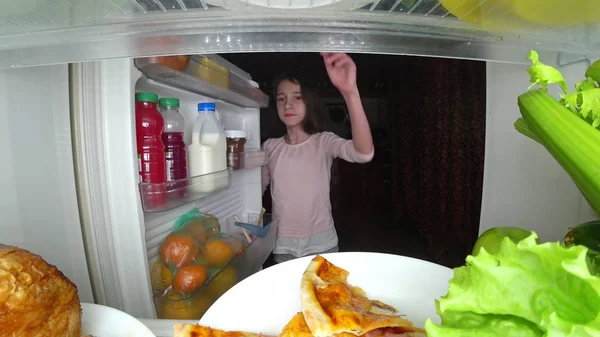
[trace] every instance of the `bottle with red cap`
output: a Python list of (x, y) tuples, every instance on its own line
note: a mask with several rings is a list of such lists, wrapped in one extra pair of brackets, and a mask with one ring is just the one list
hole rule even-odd
[(165, 148), (162, 141), (162, 136), (164, 124), (163, 118), (158, 109), (158, 97), (156, 93), (142, 92), (137, 92), (135, 96), (136, 129), (137, 149), (140, 179), (142, 183), (151, 183), (144, 186), (146, 189), (144, 192), (146, 200), (146, 206), (152, 208), (159, 207), (166, 203), (166, 188), (165, 184), (166, 180), (165, 153)]
[[(164, 97), (159, 99), (159, 109), (164, 121), (164, 127), (162, 136), (162, 140), (165, 147), (166, 175), (166, 182), (172, 182), (187, 178), (186, 146), (183, 140), (185, 121), (179, 112), (180, 103), (178, 98)], [(185, 188), (186, 183), (184, 180), (179, 182), (175, 182), (173, 187), (178, 190), (174, 193), (178, 196), (183, 197), (187, 194)]]

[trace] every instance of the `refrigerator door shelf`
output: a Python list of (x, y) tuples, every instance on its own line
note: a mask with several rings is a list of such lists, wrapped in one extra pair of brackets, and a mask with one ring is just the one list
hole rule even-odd
[(229, 187), (231, 179), (231, 171), (226, 169), (222, 171), (207, 174), (163, 183), (140, 183), (139, 187), (143, 210), (146, 212), (160, 212), (170, 210), (175, 208), (192, 202)]
[(247, 148), (244, 152), (238, 153), (227, 153), (228, 166), (235, 170), (252, 169), (260, 167), (267, 164), (267, 160), (268, 160), (266, 152), (258, 149)]
[[(147, 59), (135, 59), (135, 66), (148, 78), (159, 83), (167, 85), (204, 96), (218, 98), (218, 99), (241, 107), (254, 108), (260, 108), (267, 107), (269, 102), (269, 97), (259, 89), (255, 87), (248, 81), (231, 72), (225, 72), (210, 63), (204, 63), (196, 62), (193, 58), (185, 72), (181, 72), (170, 68), (162, 64), (147, 62)], [(225, 76), (228, 80), (227, 81), (219, 80)]]

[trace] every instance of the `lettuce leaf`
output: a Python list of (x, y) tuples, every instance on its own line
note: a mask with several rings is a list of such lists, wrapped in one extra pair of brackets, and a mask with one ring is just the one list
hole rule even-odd
[(534, 324), (528, 321), (518, 317), (505, 315), (495, 315), (491, 314), (487, 315), (476, 314), (472, 312), (462, 312), (446, 311), (444, 317), (444, 323), (442, 327), (432, 324), (429, 320), (426, 324), (426, 330), (429, 337), (435, 336), (456, 337), (462, 336), (493, 337), (539, 337), (543, 336), (543, 332)]
[(536, 336), (555, 337), (585, 337), (600, 336), (600, 279), (590, 274), (586, 260), (587, 247), (579, 246), (566, 248), (557, 242), (540, 244), (536, 244), (537, 234), (533, 234), (517, 244), (508, 239), (504, 239), (498, 254), (492, 255), (483, 250), (476, 256), (467, 257), (467, 265), (454, 270), (454, 276), (450, 283), (448, 294), (436, 302), (438, 313), (442, 319), (442, 324), (438, 326), (428, 319), (425, 327), (429, 337), (455, 337), (462, 336), (495, 337), (505, 336), (532, 337)]

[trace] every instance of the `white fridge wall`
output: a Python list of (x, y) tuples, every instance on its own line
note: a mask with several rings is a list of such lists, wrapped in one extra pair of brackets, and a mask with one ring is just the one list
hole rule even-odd
[(0, 243), (18, 246), (41, 256), (60, 270), (77, 285), (81, 301), (94, 302), (82, 235), (77, 199), (72, 152), (69, 98), (68, 65), (56, 65), (0, 71), (0, 143), (0, 156), (2, 160), (0, 167)]
[[(520, 115), (517, 104), (517, 96), (526, 91), (529, 84), (529, 77), (526, 66), (495, 63), (487, 63), (487, 110), (485, 160), (483, 194), (480, 228), (480, 234), (490, 228), (500, 226), (517, 226), (536, 231), (542, 240), (561, 240), (569, 227), (596, 218), (593, 212), (566, 172), (542, 146), (520, 134), (514, 128), (513, 124)], [(580, 62), (560, 68), (567, 82), (571, 87), (578, 81), (582, 79), (589, 62)], [(554, 88), (554, 93), (559, 92)]]

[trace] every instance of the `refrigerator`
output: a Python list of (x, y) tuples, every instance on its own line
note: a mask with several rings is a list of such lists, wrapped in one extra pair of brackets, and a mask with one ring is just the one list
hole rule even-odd
[(193, 198), (166, 211), (146, 212), (140, 192), (136, 151), (134, 95), (136, 91), (153, 91), (163, 96), (179, 96), (188, 138), (198, 102), (215, 101), (224, 127), (248, 132), (248, 147), (260, 149), (260, 108), (268, 105), (268, 98), (252, 81), (252, 76), (231, 64), (226, 65), (238, 85), (225, 88), (155, 68), (140, 66), (136, 59), (161, 55), (207, 55), (219, 61), (218, 53), (334, 51), (456, 58), (486, 61), (487, 106), (485, 164), (480, 233), (491, 227), (517, 224), (536, 231), (543, 240), (560, 240), (568, 227), (596, 217), (566, 173), (544, 148), (517, 133), (512, 126), (519, 115), (516, 99), (529, 85), (527, 53), (536, 48), (543, 62), (558, 67), (571, 85), (580, 80), (591, 60), (600, 58), (598, 7), (583, 0), (573, 16), (560, 0), (546, 2), (531, 1), (538, 7), (532, 9), (507, 0), (99, 0), (32, 0), (0, 2), (0, 202), (0, 242), (31, 250), (58, 268), (77, 285), (81, 301), (111, 306), (139, 318), (159, 336), (169, 336), (174, 322), (156, 318), (149, 275), (152, 261), (157, 258), (158, 247), (179, 216), (195, 207), (218, 217), (222, 226), (230, 229), (233, 215), (245, 220), (256, 216), (261, 208), (260, 166), (229, 172), (227, 188)]

